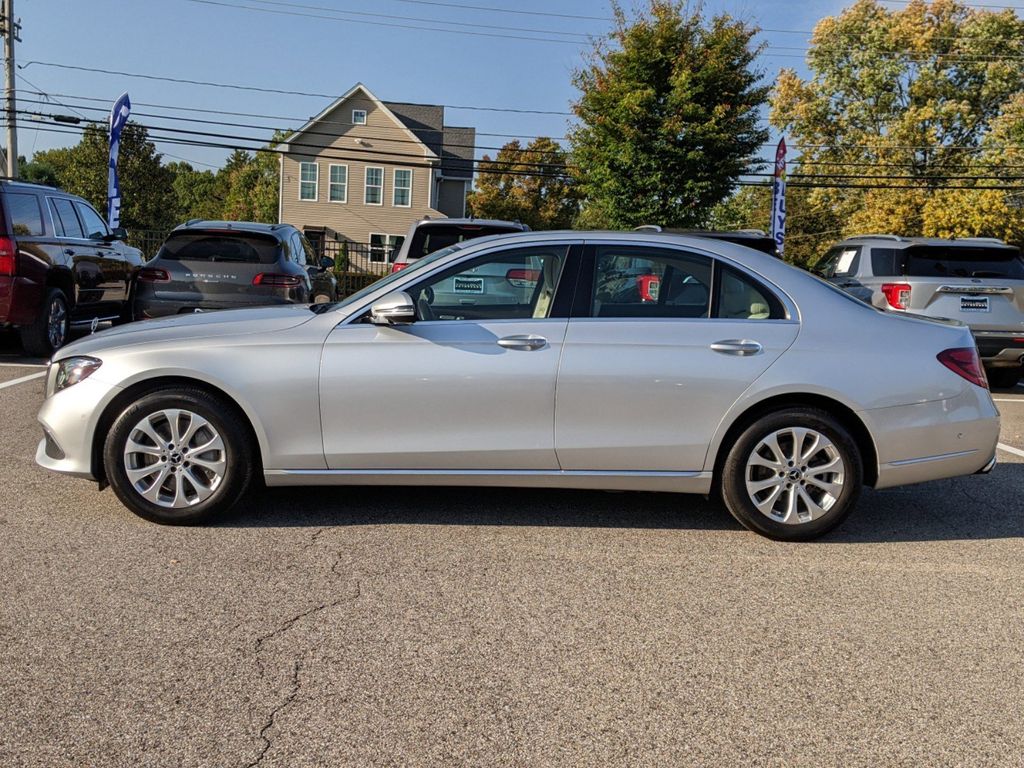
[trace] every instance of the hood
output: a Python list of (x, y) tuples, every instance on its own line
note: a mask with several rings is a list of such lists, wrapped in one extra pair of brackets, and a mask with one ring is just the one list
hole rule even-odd
[(307, 305), (294, 305), (263, 307), (179, 315), (173, 317), (135, 322), (89, 335), (62, 348), (54, 354), (54, 359), (65, 358), (74, 355), (88, 355), (127, 346), (245, 334), (265, 334), (289, 329), (307, 322), (316, 316)]

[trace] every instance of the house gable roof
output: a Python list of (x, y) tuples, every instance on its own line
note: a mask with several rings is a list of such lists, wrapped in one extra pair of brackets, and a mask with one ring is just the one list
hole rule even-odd
[[(422, 147), (424, 155), (430, 159), (440, 159), (438, 154), (422, 137), (412, 130), (406, 122), (395, 114), (386, 103), (380, 101), (363, 83), (358, 83), (329, 105), (300, 128), (289, 136), (282, 146), (288, 152), (291, 148), (291, 143), (304, 133), (311, 129), (333, 111), (358, 92), (364, 95), (412, 139)], [(436, 107), (441, 111), (443, 121), (443, 107)], [(442, 142), (438, 141), (438, 148)]]

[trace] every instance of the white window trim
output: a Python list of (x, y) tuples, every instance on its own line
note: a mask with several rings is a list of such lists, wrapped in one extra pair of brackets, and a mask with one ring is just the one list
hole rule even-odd
[[(414, 173), (412, 169), (406, 168), (394, 168), (393, 173), (392, 198), (392, 207), (405, 208), (412, 208), (412, 202), (414, 183)], [(403, 205), (395, 202), (395, 194), (399, 188), (397, 185), (397, 173), (401, 171), (407, 171), (409, 174), (409, 185), (406, 189), (408, 190), (409, 202)]]
[[(352, 125), (367, 125), (368, 114), (367, 110), (357, 109), (352, 109)], [(356, 120), (356, 113), (361, 113), (364, 119), (360, 122)]]
[[(318, 202), (319, 188), (319, 163), (314, 161), (300, 161), (298, 191), (298, 200), (301, 202)], [(304, 182), (302, 178), (302, 165), (312, 165), (316, 168), (315, 178), (312, 183), (314, 183), (314, 197), (311, 199), (302, 197), (302, 187), (303, 183), (311, 183), (308, 181)]]
[[(328, 202), (339, 204), (347, 204), (347, 195), (349, 184), (349, 168), (348, 164), (333, 163), (329, 164), (328, 187)], [(340, 167), (345, 168), (345, 186), (344, 184), (345, 193), (343, 199), (339, 200), (332, 200), (331, 195), (332, 187), (336, 184), (332, 180), (331, 170), (336, 167)]]
[[(387, 263), (389, 257), (395, 246), (392, 244), (394, 239), (401, 237), (405, 237), (405, 235), (397, 235), (374, 231), (369, 233), (367, 244), (372, 247), (372, 240), (374, 236), (378, 236), (384, 239), (383, 247), (384, 249), (384, 262), (370, 262), (373, 263)], [(370, 258), (370, 252), (366, 256)]]
[[(364, 205), (378, 207), (383, 206), (383, 202), (385, 194), (385, 168), (376, 166), (366, 166), (364, 170)], [(367, 192), (370, 187), (368, 183), (369, 170), (379, 170), (381, 179), (380, 188), (380, 202), (372, 203), (367, 201)]]

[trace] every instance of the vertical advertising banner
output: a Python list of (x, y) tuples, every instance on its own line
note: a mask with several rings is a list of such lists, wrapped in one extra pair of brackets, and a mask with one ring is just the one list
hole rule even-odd
[(131, 106), (128, 94), (124, 94), (116, 100), (110, 113), (109, 128), (108, 198), (108, 224), (112, 230), (120, 226), (121, 195), (117, 170), (117, 166), (121, 133), (129, 117)]
[(771, 234), (780, 256), (784, 253), (786, 216), (786, 146), (785, 141), (783, 137), (778, 144), (775, 161), (773, 190)]

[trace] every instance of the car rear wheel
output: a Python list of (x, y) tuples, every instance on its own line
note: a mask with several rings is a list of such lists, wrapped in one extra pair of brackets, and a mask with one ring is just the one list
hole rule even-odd
[(723, 499), (731, 514), (748, 529), (777, 540), (796, 541), (817, 538), (838, 526), (853, 509), (861, 492), (863, 472), (860, 453), (855, 442), (841, 424), (825, 411), (809, 408), (792, 408), (766, 415), (744, 430), (731, 448), (724, 464), (721, 483)]
[(69, 327), (69, 316), (67, 299), (61, 290), (54, 288), (47, 291), (38, 316), (31, 324), (21, 327), (20, 334), (22, 345), (28, 354), (38, 357), (49, 357), (67, 341)]
[(146, 519), (163, 524), (184, 524), (193, 523), (228, 509), (235, 504), (251, 484), (254, 471), (254, 451), (246, 424), (236, 411), (218, 398), (200, 389), (175, 387), (147, 393), (121, 413), (108, 434), (104, 447), (104, 464), (108, 480), (120, 501), (132, 511)]
[(1010, 388), (1015, 386), (1022, 377), (1022, 368), (1018, 367), (1002, 368), (989, 369), (986, 373), (991, 386), (997, 388)]

